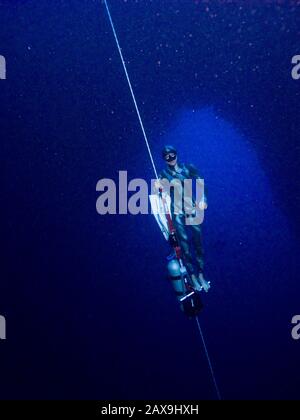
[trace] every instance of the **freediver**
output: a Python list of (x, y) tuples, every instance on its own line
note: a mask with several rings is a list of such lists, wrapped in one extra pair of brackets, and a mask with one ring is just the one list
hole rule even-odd
[[(184, 260), (187, 270), (190, 275), (195, 290), (208, 292), (210, 288), (210, 283), (204, 277), (204, 264), (203, 255), (202, 232), (199, 224), (187, 224), (186, 221), (191, 213), (191, 209), (186, 209), (185, 203), (180, 212), (175, 211), (176, 207), (175, 199), (175, 195), (170, 192), (171, 204), (171, 214), (175, 229), (178, 242), (181, 248)], [(201, 179), (197, 170), (193, 165), (182, 164), (178, 162), (178, 154), (176, 149), (172, 146), (165, 146), (162, 152), (162, 156), (166, 164), (166, 168), (159, 175), (160, 180), (156, 184), (157, 188), (163, 188), (163, 180), (166, 180), (170, 183), (175, 180), (179, 181), (183, 188), (184, 184), (184, 180), (191, 179)], [(197, 204), (202, 211), (207, 210), (207, 201), (204, 194), (204, 199), (198, 204), (193, 196), (190, 201), (190, 205), (195, 211)], [(195, 258), (192, 257), (194, 252)]]

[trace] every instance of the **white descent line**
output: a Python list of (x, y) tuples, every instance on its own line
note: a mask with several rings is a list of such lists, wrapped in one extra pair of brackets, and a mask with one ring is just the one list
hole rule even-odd
[(217, 394), (218, 400), (222, 400), (221, 394), (219, 389), (214, 371), (211, 361), (206, 344), (202, 330), (198, 317), (196, 317), (196, 320), (199, 331), (202, 341), (205, 352), (207, 359), (210, 371), (213, 381), (215, 388)]
[(144, 126), (139, 109), (135, 95), (132, 86), (123, 55), (115, 28), (110, 11), (107, 0), (104, 0), (104, 2), (107, 12), (113, 33), (116, 43), (120, 56), (129, 87), (135, 107), (138, 117), (144, 138), (147, 148), (156, 179), (158, 179), (158, 174), (153, 157), (150, 147), (146, 132)]

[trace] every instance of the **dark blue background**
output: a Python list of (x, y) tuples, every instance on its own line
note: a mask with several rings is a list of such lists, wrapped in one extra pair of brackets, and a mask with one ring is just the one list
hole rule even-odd
[[(98, 216), (95, 209), (97, 181), (101, 178), (118, 178), (118, 170), (129, 170), (129, 178), (142, 177), (150, 181), (152, 171), (107, 17), (100, 1), (85, 0), (19, 1), (0, 1), (0, 53), (7, 58), (7, 81), (1, 81), (2, 265), (0, 292), (0, 314), (6, 316), (8, 340), (0, 342), (1, 398), (190, 399), (215, 398), (214, 391), (196, 325), (181, 314), (170, 286), (165, 279), (165, 260), (168, 250), (152, 216)], [(225, 399), (286, 399), (299, 397), (299, 343), (291, 339), (291, 318), (300, 311), (299, 298), (299, 115), (300, 82), (291, 78), (291, 58), (299, 52), (300, 11), (295, 2), (241, 2), (234, 3), (184, 0), (111, 0), (111, 8), (157, 164), (161, 169), (160, 148), (167, 142), (178, 146), (182, 160), (196, 164), (204, 175), (209, 193), (209, 206), (204, 225), (207, 273), (213, 283), (212, 291), (205, 299), (206, 308), (201, 320), (222, 393)]]

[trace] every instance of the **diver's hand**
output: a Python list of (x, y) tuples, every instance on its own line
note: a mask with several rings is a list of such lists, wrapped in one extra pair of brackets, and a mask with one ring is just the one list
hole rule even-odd
[(205, 201), (201, 201), (199, 204), (199, 209), (202, 211), (207, 210), (208, 206), (207, 202)]
[(158, 192), (163, 189), (163, 185), (161, 181), (162, 180), (156, 180), (154, 184), (155, 190)]

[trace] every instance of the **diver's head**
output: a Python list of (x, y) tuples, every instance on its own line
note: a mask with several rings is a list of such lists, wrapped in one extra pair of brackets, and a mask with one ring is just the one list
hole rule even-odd
[(177, 157), (177, 150), (172, 146), (165, 146), (162, 152), (163, 159), (164, 159), (167, 165), (172, 167), (176, 166), (178, 158)]

